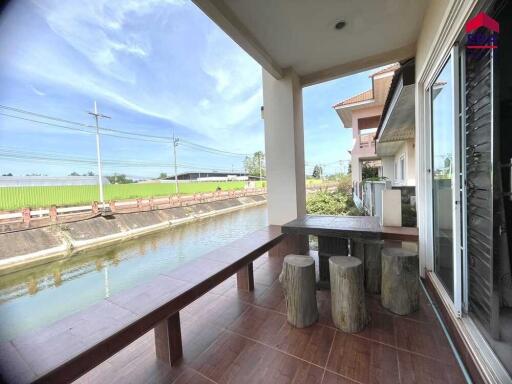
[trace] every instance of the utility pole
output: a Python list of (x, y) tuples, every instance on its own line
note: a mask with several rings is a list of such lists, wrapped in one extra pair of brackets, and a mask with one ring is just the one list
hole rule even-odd
[(177, 153), (177, 147), (179, 142), (179, 138), (176, 138), (174, 128), (173, 131), (173, 152), (174, 164), (175, 180), (175, 184), (176, 194), (179, 194), (178, 178), (177, 171), (177, 156), (176, 151)]
[(105, 209), (104, 195), (103, 188), (102, 171), (101, 164), (100, 143), (99, 122), (99, 118), (106, 118), (110, 119), (111, 117), (98, 113), (97, 104), (94, 100), (94, 112), (87, 112), (95, 117), (96, 131), (96, 143), (97, 161), (98, 171), (99, 191), (101, 207), (103, 212)]
[(342, 160), (339, 161), (340, 165), (340, 171), (341, 169), (340, 175), (342, 175), (346, 174), (345, 169), (347, 168), (345, 167), (346, 161)]
[(260, 152), (258, 155), (259, 159), (259, 179), (261, 182), (262, 178), (262, 157), (263, 157)]

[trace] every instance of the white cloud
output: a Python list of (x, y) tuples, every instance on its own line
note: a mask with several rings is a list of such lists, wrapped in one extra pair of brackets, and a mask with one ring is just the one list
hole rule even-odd
[[(21, 44), (11, 45), (11, 51), (0, 50), (0, 59), (16, 68), (21, 77), (82, 93), (99, 99), (103, 98), (139, 113), (172, 121), (211, 138), (209, 145), (223, 146), (237, 141), (254, 147), (255, 137), (262, 138), (262, 132), (254, 132), (256, 126), (261, 125), (259, 110), (262, 103), (261, 72), (259, 65), (218, 29), (188, 1), (176, 0), (120, 1), (94, 0), (86, 2), (48, 0), (37, 3), (39, 13), (53, 33), (29, 38)], [(0, 28), (0, 47), (2, 41)]]
[[(221, 93), (225, 100), (231, 100), (238, 97), (249, 90), (253, 90), (261, 85), (261, 71), (259, 65), (247, 54), (243, 51), (233, 42), (222, 33), (219, 29), (215, 28), (207, 37), (207, 49), (201, 61), (201, 67), (205, 73), (212, 77), (216, 82), (216, 90)], [(219, 51), (223, 51), (221, 55)]]
[(32, 91), (37, 95), (40, 96), (44, 96), (47, 94), (43, 92), (38, 89), (34, 86), (31, 86)]

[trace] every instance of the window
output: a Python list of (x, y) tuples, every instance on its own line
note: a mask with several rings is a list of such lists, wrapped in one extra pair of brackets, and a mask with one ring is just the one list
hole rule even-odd
[(394, 179), (396, 183), (401, 183), (405, 181), (406, 170), (405, 169), (405, 157), (406, 157), (405, 153), (402, 153), (399, 158), (399, 160), (395, 160), (394, 163)]
[(400, 181), (405, 181), (405, 153), (400, 156), (399, 164), (400, 174)]

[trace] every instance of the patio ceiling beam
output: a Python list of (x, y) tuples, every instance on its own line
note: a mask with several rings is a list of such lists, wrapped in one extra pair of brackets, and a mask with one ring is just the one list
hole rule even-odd
[(301, 76), (301, 83), (303, 87), (312, 85), (346, 76), (385, 65), (390, 64), (414, 57), (416, 52), (416, 42), (399, 48), (346, 63), (341, 64), (322, 70)]
[(283, 70), (268, 53), (261, 44), (226, 4), (221, 0), (192, 0), (196, 5), (243, 49), (250, 55), (269, 73), (276, 79), (280, 80), (283, 76)]

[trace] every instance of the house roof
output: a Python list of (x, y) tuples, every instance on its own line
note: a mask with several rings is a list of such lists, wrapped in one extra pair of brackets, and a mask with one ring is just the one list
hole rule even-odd
[(359, 94), (352, 96), (333, 105), (333, 108), (343, 107), (344, 106), (354, 104), (360, 102), (371, 100), (373, 99), (373, 89), (369, 89)]
[[(415, 60), (413, 58), (403, 62), (394, 73), (378, 127), (375, 137), (377, 144), (377, 152), (379, 152), (379, 143), (385, 143), (396, 142), (414, 137), (414, 66)], [(380, 148), (384, 151), (387, 149), (392, 150), (391, 146), (388, 145), (389, 148)]]
[(372, 88), (343, 100), (333, 105), (333, 107), (339, 116), (345, 128), (351, 128), (352, 126), (351, 118), (353, 110), (377, 106), (383, 106), (386, 100), (388, 93), (389, 86), (391, 82), (393, 73), (401, 66), (397, 63), (395, 63), (379, 70), (370, 75), (372, 83)]
[(388, 66), (376, 72), (371, 74), (369, 77), (373, 77), (379, 75), (398, 70), (400, 68), (400, 64), (399, 63), (395, 63), (393, 64)]
[[(374, 99), (374, 87), (371, 89), (367, 90), (356, 95), (352, 96), (333, 105), (333, 108), (335, 108), (357, 103)], [(390, 72), (394, 72), (400, 68), (400, 63), (394, 63), (373, 73), (369, 76), (370, 78)]]

